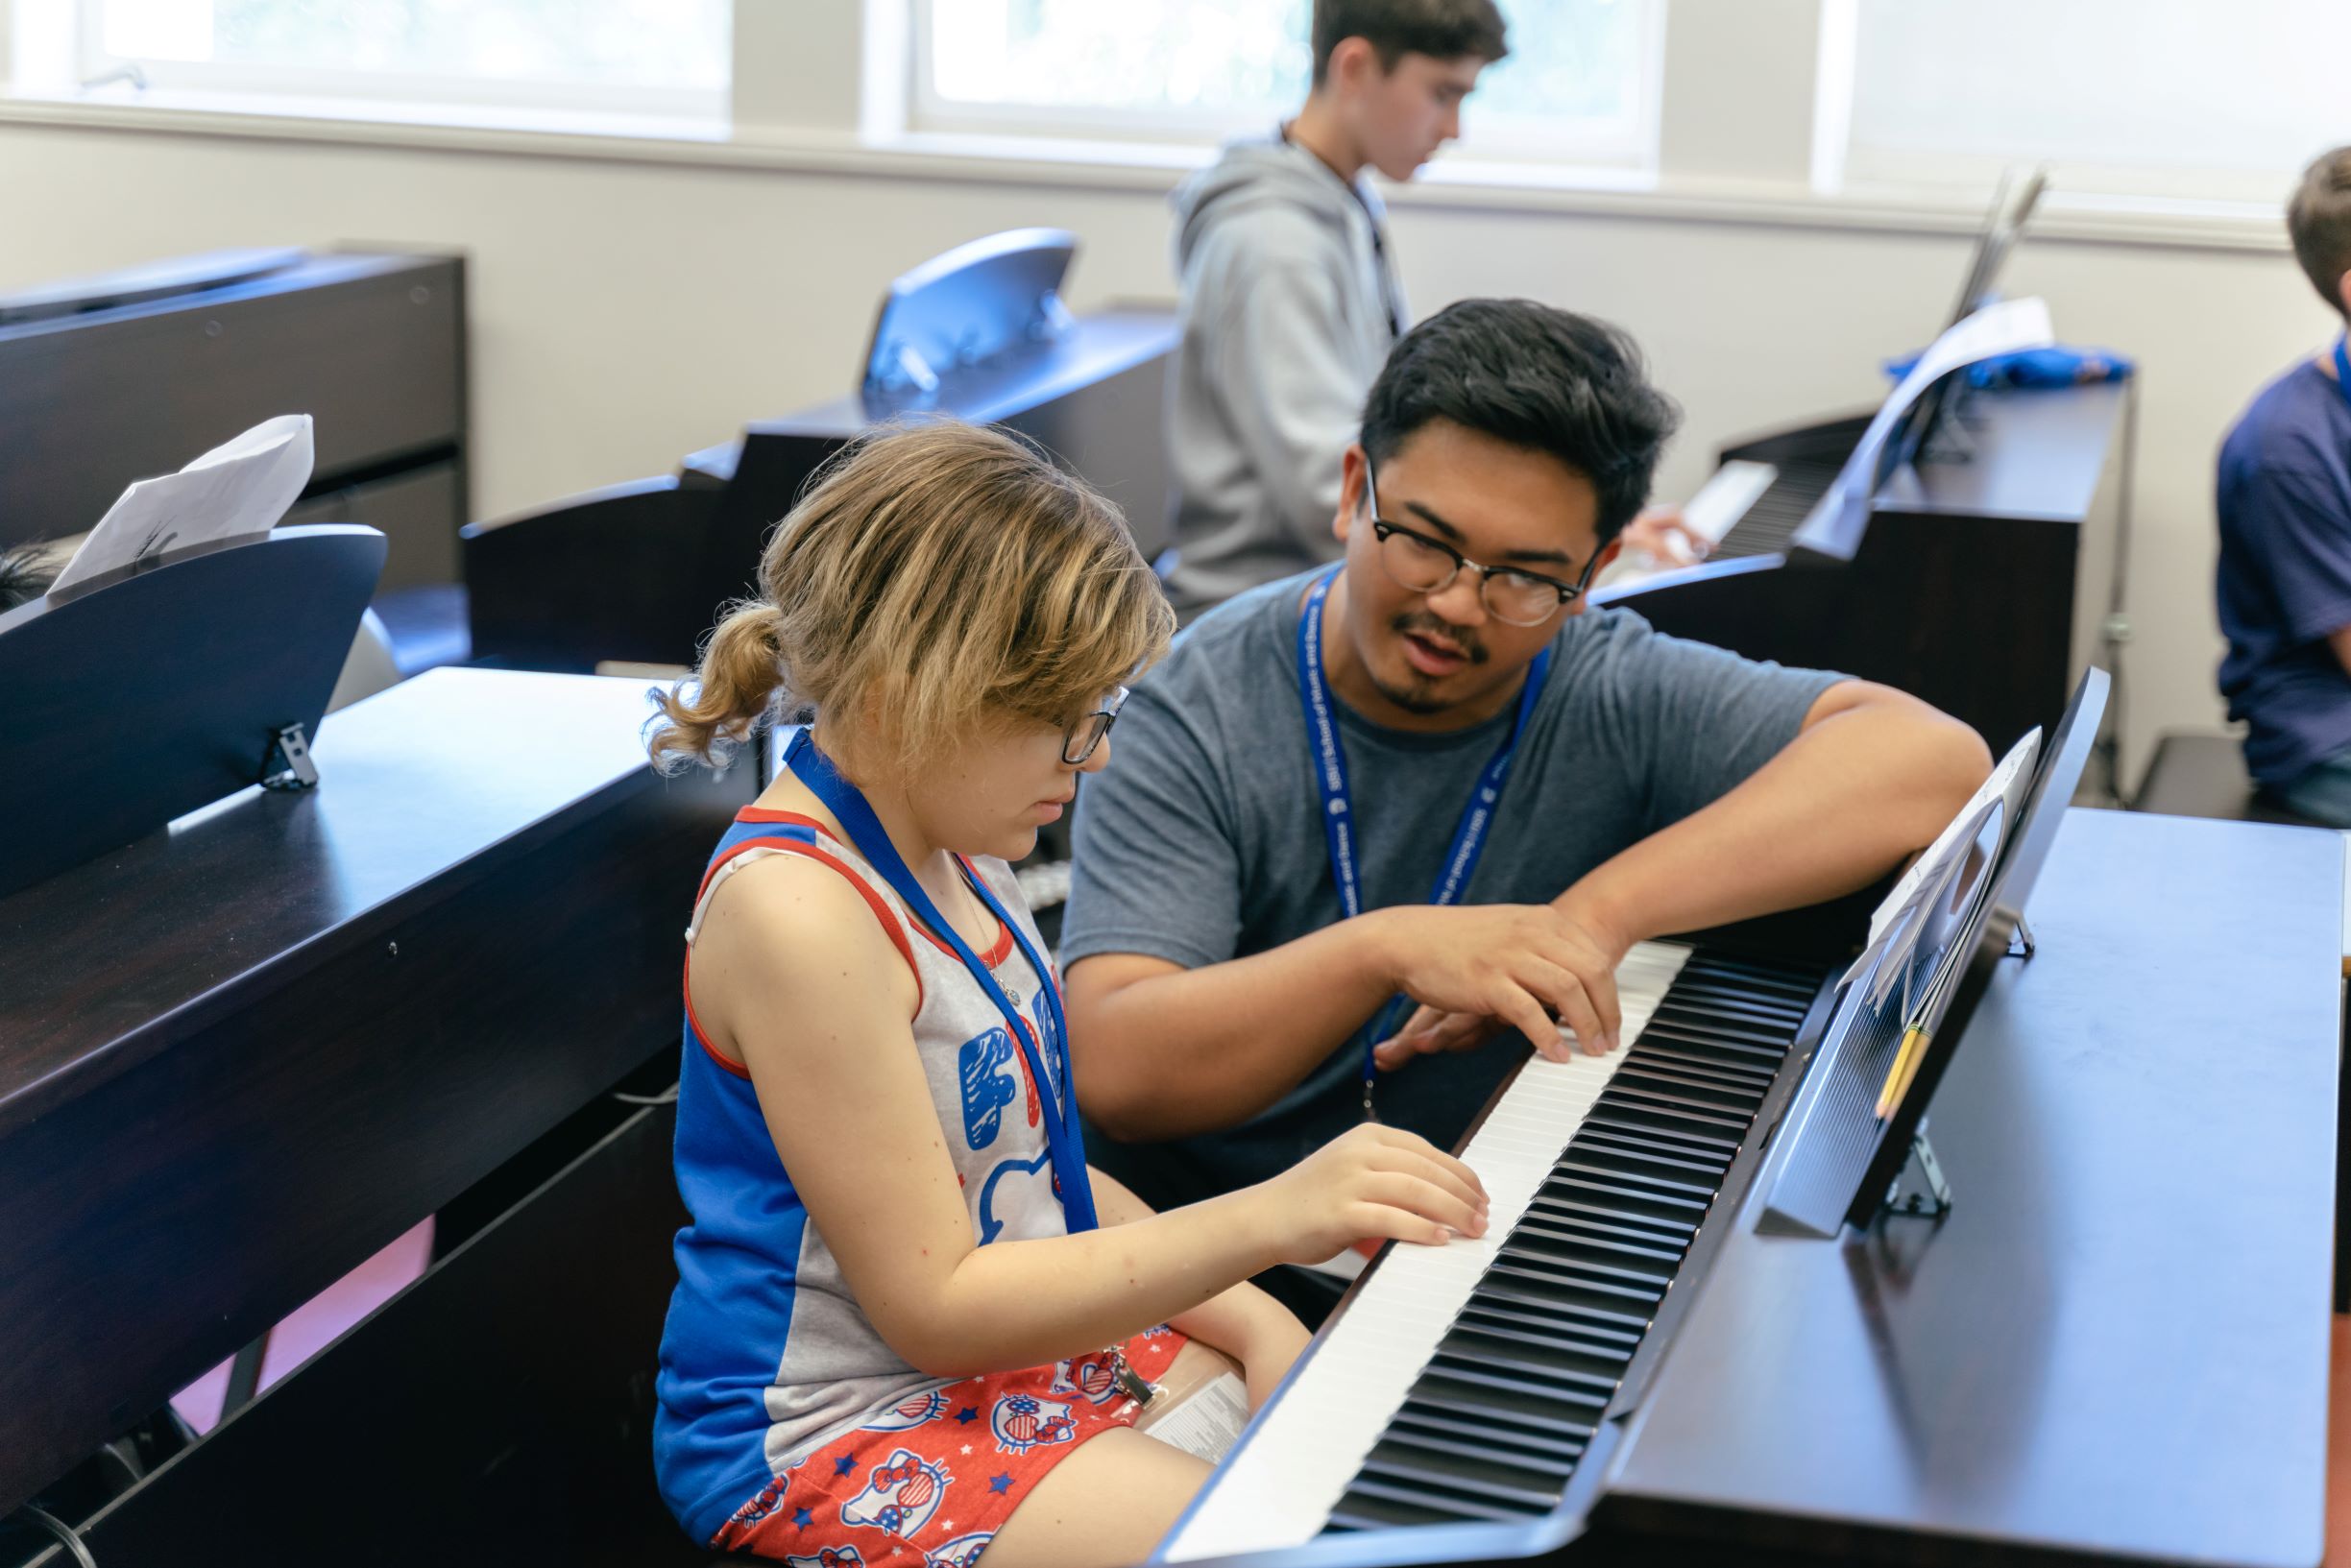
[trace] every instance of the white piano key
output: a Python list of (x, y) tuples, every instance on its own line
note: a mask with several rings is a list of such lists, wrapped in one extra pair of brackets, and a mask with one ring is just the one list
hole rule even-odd
[(1527, 1206), (1688, 957), (1687, 947), (1641, 942), (1616, 969), (1623, 1017), (1622, 1047), (1605, 1057), (1579, 1055), (1560, 1064), (1534, 1057), (1523, 1068), (1461, 1154), (1487, 1186), (1491, 1207), (1487, 1235), (1432, 1247), (1394, 1246), (1234, 1459), (1217, 1473), (1194, 1515), (1160, 1553), (1164, 1561), (1184, 1561), (1299, 1544), (1318, 1533)]

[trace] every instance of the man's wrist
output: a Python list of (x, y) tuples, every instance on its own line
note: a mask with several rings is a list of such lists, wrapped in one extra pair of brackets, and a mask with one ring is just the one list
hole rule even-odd
[(1641, 934), (1604, 881), (1589, 876), (1552, 901), (1553, 907), (1573, 921), (1604, 947), (1612, 961), (1621, 959)]
[(1345, 922), (1343, 928), (1356, 944), (1356, 970), (1362, 978), (1385, 994), (1400, 987), (1403, 964), (1398, 953), (1400, 906), (1367, 911)]

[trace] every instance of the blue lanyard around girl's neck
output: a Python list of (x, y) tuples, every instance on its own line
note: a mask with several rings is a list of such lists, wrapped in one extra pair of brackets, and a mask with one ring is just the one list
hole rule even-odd
[[(1316, 760), (1327, 851), (1345, 917), (1352, 918), (1362, 913), (1354, 819), (1345, 754), (1338, 731), (1336, 710), (1323, 675), (1321, 632), (1326, 596), (1343, 567), (1333, 566), (1316, 580), (1305, 598), (1297, 638), (1299, 693), (1309, 745)], [(1428, 902), (1441, 906), (1457, 903), (1478, 862), (1516, 750), (1547, 677), (1552, 652), (1547, 643), (1531, 663), (1509, 733), (1482, 773), (1458, 824)], [(1364, 1106), (1367, 1119), (1373, 1117), (1372, 1092), (1376, 1074), (1375, 1047), (1400, 1021), (1407, 999), (1397, 996), (1387, 1002), (1360, 1035), (1364, 1066)]]
[(990, 912), (1010, 932), (1039, 982), (1037, 1012), (1049, 1038), (1056, 1074), (1049, 1074), (1037, 1042), (1002, 985), (935, 905), (906, 864), (862, 793), (835, 768), (803, 729), (790, 739), (785, 754), (786, 765), (833, 813), (862, 856), (878, 871), (920, 921), (946, 942), (1005, 1019), (1036, 1084), (1054, 1178), (1069, 1232), (1076, 1233), (1098, 1227), (1078, 1120), (1070, 1107), (1074, 1096), (1065, 1019), (1053, 973), (1015, 922), (978, 878), (968, 883)]

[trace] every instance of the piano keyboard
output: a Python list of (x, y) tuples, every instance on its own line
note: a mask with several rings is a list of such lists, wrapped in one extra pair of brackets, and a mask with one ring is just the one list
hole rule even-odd
[(1664, 1296), (1808, 1009), (1820, 977), (1799, 969), (1643, 942), (1617, 970), (1626, 1045), (1607, 1057), (1527, 1062), (1460, 1153), (1488, 1186), (1491, 1220), (1486, 1237), (1432, 1247), (1392, 1246), (1159, 1552), (1158, 1561), (1185, 1561), (1297, 1545), (1327, 1531), (1538, 1517), (1554, 1508)]
[(1742, 460), (1725, 461), (1682, 509), (1684, 524), (1706, 540), (1710, 547), (1719, 544), (1732, 528), (1747, 514), (1777, 479), (1779, 470), (1773, 464)]
[(1723, 560), (1761, 554), (1785, 553), (1794, 536), (1844, 468), (1844, 458), (1790, 458), (1777, 462), (1778, 474), (1723, 534), (1709, 559)]

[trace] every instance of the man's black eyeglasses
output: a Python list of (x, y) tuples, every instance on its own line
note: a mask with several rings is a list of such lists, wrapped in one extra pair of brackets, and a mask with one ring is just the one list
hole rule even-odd
[(1595, 551), (1573, 585), (1517, 567), (1485, 566), (1468, 559), (1445, 541), (1380, 517), (1375, 471), (1366, 457), (1367, 498), (1384, 569), (1398, 585), (1421, 593), (1441, 592), (1464, 567), (1480, 573), (1480, 598), (1487, 612), (1505, 623), (1528, 627), (1539, 625), (1558, 614), (1562, 607), (1586, 591), (1601, 552)]

